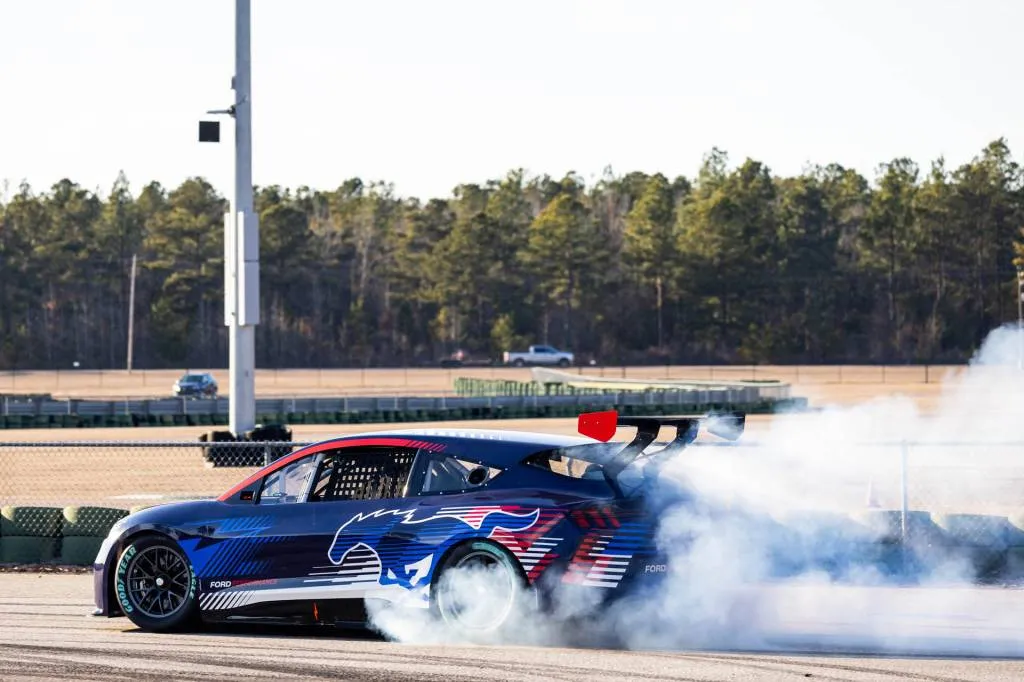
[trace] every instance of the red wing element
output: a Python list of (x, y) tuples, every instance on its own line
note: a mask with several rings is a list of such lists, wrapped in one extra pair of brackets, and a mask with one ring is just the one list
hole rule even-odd
[(617, 431), (618, 415), (616, 410), (609, 411), (585, 413), (579, 415), (578, 422), (578, 431), (583, 435), (604, 442), (611, 440)]

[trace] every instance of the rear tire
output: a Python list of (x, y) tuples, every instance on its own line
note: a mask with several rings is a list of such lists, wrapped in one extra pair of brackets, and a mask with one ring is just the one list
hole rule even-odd
[(525, 362), (522, 358), (519, 358), (515, 359), (513, 363), (512, 363), (514, 367), (516, 367), (520, 368), (525, 366)]
[(152, 631), (170, 631), (183, 629), (195, 623), (198, 614), (197, 583), (195, 572), (188, 558), (177, 544), (169, 538), (149, 535), (137, 539), (125, 547), (116, 566), (114, 580), (114, 592), (122, 611), (140, 629)]
[(431, 587), (431, 609), (435, 616), (460, 633), (468, 635), (478, 635), (498, 632), (507, 625), (512, 616), (523, 609), (536, 605), (536, 595), (529, 585), (518, 562), (506, 552), (490, 542), (472, 541), (456, 547), (438, 568), (434, 582)]

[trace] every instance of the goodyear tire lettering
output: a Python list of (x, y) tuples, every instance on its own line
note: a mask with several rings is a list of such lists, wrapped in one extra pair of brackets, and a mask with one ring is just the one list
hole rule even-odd
[(134, 545), (130, 545), (122, 555), (117, 568), (116, 589), (117, 596), (122, 608), (126, 614), (135, 611), (127, 595), (127, 588), (125, 582), (125, 575), (129, 564), (131, 560), (135, 555), (137, 551)]

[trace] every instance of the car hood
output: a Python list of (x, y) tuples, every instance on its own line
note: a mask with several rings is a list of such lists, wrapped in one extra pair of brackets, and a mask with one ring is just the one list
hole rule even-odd
[(165, 503), (143, 509), (122, 518), (111, 529), (110, 535), (119, 535), (127, 531), (133, 531), (159, 527), (164, 528), (175, 528), (183, 524), (187, 524), (216, 509), (224, 508), (224, 503), (212, 499), (190, 500)]

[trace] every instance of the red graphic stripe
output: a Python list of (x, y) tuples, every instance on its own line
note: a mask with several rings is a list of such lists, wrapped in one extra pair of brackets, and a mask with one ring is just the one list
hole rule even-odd
[(612, 507), (605, 507), (604, 511), (606, 518), (613, 528), (619, 528), (621, 525), (620, 521), (617, 518)]

